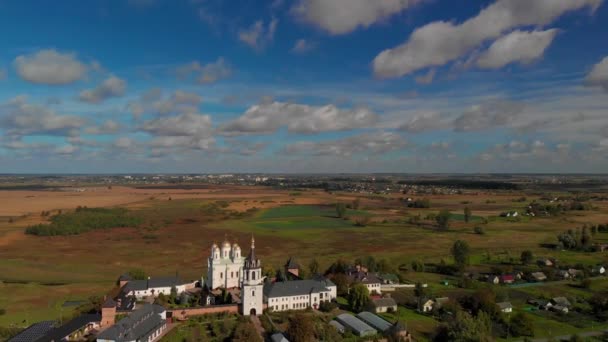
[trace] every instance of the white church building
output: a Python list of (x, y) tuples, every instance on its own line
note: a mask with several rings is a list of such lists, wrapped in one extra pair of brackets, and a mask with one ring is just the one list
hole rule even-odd
[(243, 270), (245, 259), (241, 253), (241, 248), (235, 243), (231, 245), (229, 241), (224, 241), (219, 248), (214, 242), (211, 249), (211, 254), (208, 260), (208, 266), (207, 277), (205, 284), (209, 290), (214, 290), (220, 288), (224, 288), (228, 289), (235, 288), (240, 288), (243, 277)]
[(255, 241), (252, 236), (250, 253), (246, 258), (241, 256), (241, 250), (237, 243), (231, 245), (227, 240), (219, 247), (214, 243), (211, 249), (211, 255), (208, 260), (208, 268), (206, 285), (209, 290), (215, 290), (219, 288), (224, 288), (228, 289), (239, 288), (241, 293), (241, 311), (243, 315), (261, 315), (266, 304), (269, 309), (274, 311), (297, 310), (304, 310), (308, 308), (318, 309), (322, 302), (335, 300), (337, 296), (337, 286), (328, 279), (324, 278), (275, 282), (266, 281), (262, 274), (261, 261), (255, 256)]

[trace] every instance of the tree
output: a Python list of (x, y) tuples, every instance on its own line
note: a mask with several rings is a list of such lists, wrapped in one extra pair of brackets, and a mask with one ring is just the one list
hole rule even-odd
[(475, 226), (473, 230), (474, 233), (480, 235), (484, 235), (485, 233), (484, 229), (482, 228), (484, 227), (479, 226)]
[(526, 336), (534, 336), (534, 328), (533, 321), (523, 312), (518, 312), (510, 319), (509, 328), (510, 333), (513, 337)]
[(412, 270), (416, 272), (424, 272), (425, 270), (425, 266), (423, 262), (419, 260), (413, 260), (411, 264)]
[(357, 283), (351, 287), (348, 298), (348, 302), (352, 311), (359, 312), (365, 309), (369, 301), (369, 291), (365, 285), (360, 283)]
[(442, 341), (476, 342), (483, 342), (492, 341), (491, 328), (491, 321), (488, 315), (482, 312), (476, 318), (463, 311), (458, 311), (453, 319), (446, 325), (442, 326), (440, 331), (435, 340)]
[(243, 342), (263, 342), (263, 339), (259, 335), (254, 325), (250, 321), (244, 318), (238, 322), (238, 324), (232, 337), (232, 341)]
[(570, 232), (566, 232), (559, 235), (558, 236), (558, 242), (562, 245), (564, 249), (573, 249), (577, 247), (577, 240), (574, 235), (574, 234)]
[(581, 238), (581, 246), (583, 247), (587, 247), (592, 244), (591, 243), (593, 238), (589, 231), (587, 227), (585, 226), (582, 231)]
[(533, 253), (529, 250), (523, 250), (520, 256), (520, 260), (523, 265), (527, 265), (533, 262), (534, 257)]
[(128, 273), (129, 276), (134, 280), (144, 280), (148, 278), (148, 277), (145, 271), (141, 269), (131, 269)]
[(451, 216), (451, 212), (447, 210), (443, 210), (439, 212), (435, 218), (436, 221), (439, 229), (444, 230), (450, 229), (449, 228), (449, 224)]
[(302, 313), (298, 313), (289, 319), (289, 324), (286, 332), (287, 332), (290, 341), (299, 342), (312, 342), (317, 341), (315, 334), (315, 328), (314, 323), (309, 315)]
[(427, 293), (427, 289), (420, 282), (416, 282), (414, 290), (414, 293), (417, 298), (417, 302), (418, 310), (421, 311), (422, 309), (422, 301), (426, 295)]
[(340, 296), (345, 296), (348, 292), (348, 280), (347, 276), (343, 273), (337, 273), (331, 278), (332, 282), (336, 285), (337, 290), (337, 294)]
[(471, 216), (471, 210), (467, 205), (464, 209), (464, 220), (467, 224), (470, 220)]
[(310, 274), (313, 275), (319, 274), (319, 264), (317, 260), (313, 258), (310, 263), (308, 269), (309, 267)]
[(335, 207), (337, 216), (338, 218), (342, 218), (345, 216), (346, 210), (346, 206), (342, 203), (337, 203)]
[(451, 251), (455, 261), (456, 265), (462, 270), (469, 262), (469, 256), (470, 250), (469, 246), (467, 242), (462, 240), (458, 240), (454, 243)]

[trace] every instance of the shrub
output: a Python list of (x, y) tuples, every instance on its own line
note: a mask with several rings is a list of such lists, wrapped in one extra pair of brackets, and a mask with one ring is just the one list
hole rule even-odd
[(482, 235), (486, 234), (485, 233), (484, 228), (480, 226), (475, 226), (473, 230), (475, 234)]
[(94, 208), (78, 207), (75, 212), (71, 213), (59, 214), (51, 217), (51, 222), (48, 224), (40, 224), (31, 226), (25, 229), (26, 234), (41, 236), (72, 235), (77, 235), (91, 230), (124, 227), (135, 227), (143, 223), (141, 218), (129, 215), (128, 210), (123, 208)]

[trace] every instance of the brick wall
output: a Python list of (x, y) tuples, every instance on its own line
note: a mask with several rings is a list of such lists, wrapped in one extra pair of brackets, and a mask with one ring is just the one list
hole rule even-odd
[(204, 315), (224, 312), (234, 314), (238, 314), (239, 310), (238, 304), (230, 304), (226, 305), (217, 305), (198, 308), (174, 309), (167, 311), (172, 313), (173, 320), (183, 320), (188, 318), (188, 317)]

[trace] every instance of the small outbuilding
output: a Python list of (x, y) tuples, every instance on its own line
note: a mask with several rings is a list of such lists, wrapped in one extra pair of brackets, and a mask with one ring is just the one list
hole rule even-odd
[(344, 313), (346, 314), (337, 315), (336, 320), (340, 323), (346, 328), (353, 332), (354, 335), (361, 337), (371, 336), (376, 334), (377, 332), (375, 329), (356, 317), (352, 315)]

